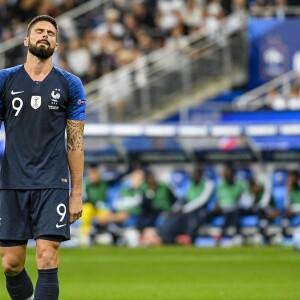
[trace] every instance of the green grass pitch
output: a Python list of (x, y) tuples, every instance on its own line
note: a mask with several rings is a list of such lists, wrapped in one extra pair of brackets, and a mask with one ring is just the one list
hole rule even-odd
[[(256, 299), (265, 300), (272, 299), (285, 300), (300, 299), (300, 253), (289, 248), (269, 247), (257, 248), (253, 247), (235, 248), (214, 248), (210, 249), (171, 247), (134, 249), (111, 247), (94, 247), (83, 249), (61, 249), (60, 282), (61, 286), (60, 299), (65, 300), (180, 300), (216, 300), (220, 299), (237, 300)], [(29, 249), (26, 268), (35, 282), (36, 279), (35, 258), (34, 249)], [(0, 278), (0, 300), (10, 299), (6, 294), (4, 277), (3, 274)]]

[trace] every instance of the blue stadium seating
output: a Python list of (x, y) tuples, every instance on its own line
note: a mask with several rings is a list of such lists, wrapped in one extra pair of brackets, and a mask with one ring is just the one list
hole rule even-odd
[(240, 223), (241, 227), (254, 227), (258, 226), (259, 222), (259, 220), (258, 216), (254, 215), (248, 215), (250, 216), (245, 216), (241, 218)]
[(292, 219), (291, 224), (293, 227), (297, 227), (300, 226), (300, 215), (298, 215)]
[(246, 181), (250, 180), (253, 176), (253, 173), (251, 169), (249, 168), (240, 168), (236, 170), (235, 175), (235, 176), (237, 180)]

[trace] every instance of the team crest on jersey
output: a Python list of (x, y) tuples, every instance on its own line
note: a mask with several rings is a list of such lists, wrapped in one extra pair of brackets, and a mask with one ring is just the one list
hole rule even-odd
[(51, 94), (52, 100), (53, 101), (57, 101), (60, 97), (61, 96), (59, 92), (60, 92), (60, 89), (56, 88), (55, 87), (55, 91), (54, 89)]
[(31, 99), (31, 105), (33, 109), (38, 109), (41, 105), (41, 96), (32, 96)]

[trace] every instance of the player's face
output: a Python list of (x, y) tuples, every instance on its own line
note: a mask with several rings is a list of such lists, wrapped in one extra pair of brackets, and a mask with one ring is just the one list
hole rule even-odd
[(29, 33), (29, 36), (24, 39), (25, 46), (28, 46), (28, 49), (31, 54), (41, 59), (47, 59), (52, 56), (54, 52), (57, 48), (57, 32), (54, 26), (50, 23), (46, 21), (42, 21), (33, 25)]

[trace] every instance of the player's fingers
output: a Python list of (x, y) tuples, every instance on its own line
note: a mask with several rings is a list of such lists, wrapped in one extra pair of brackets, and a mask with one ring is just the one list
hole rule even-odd
[(70, 216), (70, 221), (69, 219), (70, 224), (73, 224), (76, 220), (77, 219), (72, 216)]
[(82, 216), (82, 210), (81, 212), (72, 214), (70, 216), (70, 222), (71, 224), (75, 222), (77, 220)]

